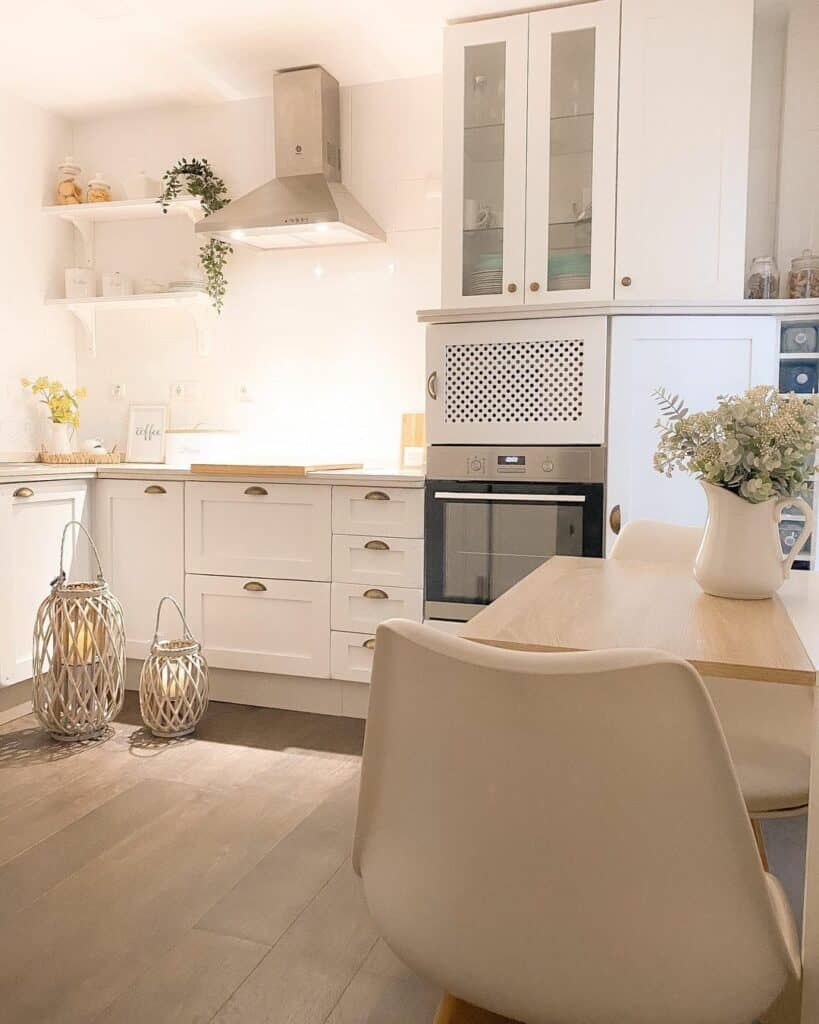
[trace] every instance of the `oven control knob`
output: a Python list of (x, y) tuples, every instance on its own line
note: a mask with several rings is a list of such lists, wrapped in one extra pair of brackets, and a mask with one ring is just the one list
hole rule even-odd
[(477, 458), (472, 458), (470, 461), (469, 468), (470, 472), (475, 473), (481, 473), (483, 470), (483, 463), (481, 459)]
[(551, 473), (554, 469), (554, 462), (550, 459), (545, 459), (542, 464), (542, 468), (543, 472), (547, 473)]

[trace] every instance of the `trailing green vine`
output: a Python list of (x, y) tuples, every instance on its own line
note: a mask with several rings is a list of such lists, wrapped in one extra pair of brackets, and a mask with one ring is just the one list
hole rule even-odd
[[(162, 175), (163, 189), (159, 200), (166, 214), (170, 203), (181, 195), (184, 187), (191, 196), (199, 198), (204, 214), (208, 215), (228, 205), (230, 201), (225, 181), (215, 174), (207, 160), (194, 158), (189, 160), (184, 157)], [(227, 283), (225, 269), (228, 258), (234, 251), (232, 245), (221, 239), (211, 238), (200, 247), (200, 262), (205, 275), (207, 292), (217, 312), (222, 312)]]

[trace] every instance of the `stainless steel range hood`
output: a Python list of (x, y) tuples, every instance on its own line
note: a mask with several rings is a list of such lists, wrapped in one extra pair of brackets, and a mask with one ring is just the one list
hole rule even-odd
[(196, 231), (264, 249), (273, 249), (384, 241), (385, 233), (341, 183), (339, 84), (319, 65), (280, 72), (274, 79), (274, 130), (277, 177), (196, 224)]

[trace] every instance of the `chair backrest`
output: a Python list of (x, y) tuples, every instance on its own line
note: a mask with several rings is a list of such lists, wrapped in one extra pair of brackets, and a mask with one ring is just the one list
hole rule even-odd
[(585, 1024), (729, 1024), (752, 1019), (774, 1001), (787, 976), (788, 954), (774, 917), (748, 818), (716, 715), (699, 675), (689, 664), (658, 651), (628, 650), (570, 654), (542, 654), (496, 649), (399, 619), (378, 628), (353, 861), (375, 921), (388, 944), (412, 968), (462, 999), (528, 1024), (581, 1021)]
[(635, 520), (625, 523), (612, 548), (610, 557), (619, 559), (640, 560), (650, 562), (668, 562), (693, 566), (702, 539), (703, 531), (700, 527), (690, 527), (650, 520)]

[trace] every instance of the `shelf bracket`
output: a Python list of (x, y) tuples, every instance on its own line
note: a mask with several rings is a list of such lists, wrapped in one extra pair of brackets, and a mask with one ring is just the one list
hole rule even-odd
[(95, 235), (94, 222), (84, 217), (72, 217), (68, 214), (66, 218), (74, 227), (82, 239), (84, 260), (84, 267), (93, 268), (95, 259)]
[(215, 314), (210, 302), (195, 305), (191, 310), (191, 315), (194, 321), (196, 332), (196, 339), (195, 348), (197, 356), (204, 357), (210, 355), (212, 347), (212, 339)]
[(85, 340), (87, 351), (92, 357), (96, 357), (97, 352), (96, 343), (96, 309), (92, 306), (81, 306), (77, 305), (68, 307), (70, 311), (77, 319), (82, 329)]

